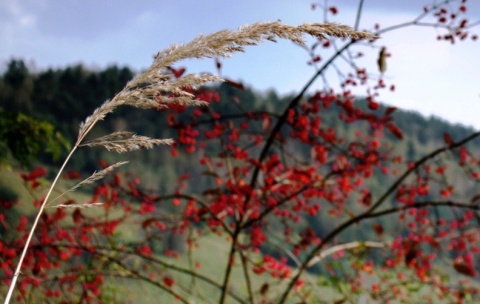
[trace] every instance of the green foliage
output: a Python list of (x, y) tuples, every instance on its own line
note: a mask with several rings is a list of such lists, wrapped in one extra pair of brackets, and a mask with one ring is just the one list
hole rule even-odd
[(27, 166), (32, 162), (40, 155), (45, 153), (51, 155), (54, 159), (58, 159), (61, 155), (64, 148), (68, 150), (70, 148), (68, 142), (55, 128), (51, 123), (35, 119), (21, 113), (10, 113), (0, 108), (0, 163), (7, 164), (9, 155), (10, 155), (20, 162), (23, 166)]

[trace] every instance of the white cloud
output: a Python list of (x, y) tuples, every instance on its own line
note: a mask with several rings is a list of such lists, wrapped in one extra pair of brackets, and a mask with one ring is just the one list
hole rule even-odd
[(6, 16), (6, 21), (16, 23), (12, 25), (18, 26), (22, 28), (31, 27), (35, 25), (36, 18), (33, 13), (29, 12), (24, 3), (13, 1), (9, 1), (7, 2), (3, 2), (0, 6), (4, 13), (4, 19)]
[(12, 44), (13, 42), (18, 36), (27, 31), (31, 31), (34, 27), (36, 23), (36, 17), (33, 13), (29, 12), (24, 3), (16, 1), (2, 1), (0, 4), (0, 38), (4, 47)]

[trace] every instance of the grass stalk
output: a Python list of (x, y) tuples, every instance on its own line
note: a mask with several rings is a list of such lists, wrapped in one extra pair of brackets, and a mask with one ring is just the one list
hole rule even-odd
[(34, 222), (31, 228), (27, 239), (23, 249), (14, 274), (6, 297), (4, 303), (8, 304), (10, 301), (14, 291), (18, 277), (21, 273), (22, 265), (30, 244), (35, 231), (41, 216), (47, 204), (49, 198), (54, 188), (66, 165), (72, 156), (76, 149), (77, 149), (78, 145), (75, 145), (70, 152), (66, 158), (64, 162), (58, 172), (38, 212)]

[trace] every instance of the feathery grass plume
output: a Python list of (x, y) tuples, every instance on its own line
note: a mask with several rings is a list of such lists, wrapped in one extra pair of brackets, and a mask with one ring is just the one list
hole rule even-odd
[[(236, 31), (222, 30), (209, 35), (201, 35), (195, 38), (191, 42), (181, 45), (174, 45), (156, 54), (153, 64), (147, 70), (132, 79), (121, 92), (116, 95), (112, 100), (107, 101), (81, 124), (77, 144), (80, 143), (96, 122), (103, 119), (106, 115), (119, 106), (126, 105), (142, 108), (166, 108), (170, 102), (185, 105), (207, 105), (204, 101), (195, 99), (195, 96), (184, 89), (186, 87), (194, 88), (212, 81), (218, 82), (224, 80), (217, 76), (208, 74), (195, 75), (191, 74), (172, 81), (164, 72), (168, 67), (181, 60), (192, 58), (230, 57), (233, 53), (244, 52), (244, 47), (256, 45), (265, 40), (276, 41), (276, 38), (286, 39), (301, 45), (305, 44), (303, 37), (306, 34), (323, 40), (328, 36), (357, 39), (368, 39), (377, 38), (373, 34), (365, 32), (358, 32), (347, 26), (333, 23), (308, 23), (298, 26), (285, 25), (279, 22), (266, 22), (243, 26)], [(165, 96), (167, 92), (175, 97)]]
[[(173, 143), (173, 140), (166, 140), (154, 139), (129, 133), (114, 133), (91, 141), (86, 143), (82, 143), (85, 137), (95, 125), (118, 107), (125, 105), (146, 109), (151, 108), (168, 108), (169, 104), (193, 105), (197, 106), (206, 105), (204, 101), (196, 99), (194, 95), (187, 91), (186, 87), (192, 88), (214, 81), (219, 82), (224, 80), (217, 76), (209, 74), (190, 74), (178, 79), (173, 79), (166, 72), (174, 63), (185, 59), (194, 58), (229, 57), (234, 53), (244, 51), (244, 47), (258, 44), (265, 40), (274, 41), (278, 38), (286, 39), (304, 46), (303, 36), (306, 34), (321, 39), (331, 36), (340, 38), (363, 39), (377, 38), (373, 34), (355, 31), (347, 26), (330, 23), (323, 24), (315, 23), (308, 23), (298, 26), (291, 26), (276, 22), (266, 22), (243, 26), (236, 31), (224, 30), (208, 35), (201, 35), (190, 42), (182, 45), (174, 45), (160, 52), (156, 55), (152, 64), (146, 71), (138, 75), (127, 84), (124, 89), (111, 99), (106, 101), (81, 123), (77, 140), (58, 172), (38, 212), (27, 239), (12, 279), (5, 303), (9, 303), (27, 251), (33, 235), (42, 213), (48, 204), (51, 193), (69, 160), (77, 148), (81, 146), (102, 146), (110, 150), (121, 153), (139, 148), (150, 148), (156, 145)], [(72, 191), (83, 185), (90, 183), (104, 176), (108, 170), (116, 168), (120, 164), (115, 164), (93, 175), (74, 187)], [(66, 207), (61, 204), (57, 207)]]
[(362, 39), (366, 39), (377, 38), (371, 33), (355, 31), (348, 26), (331, 23), (320, 24), (318, 23), (308, 23), (298, 26), (292, 26), (283, 24), (279, 22), (267, 22), (265, 23), (257, 23), (241, 27), (238, 31), (223, 30), (206, 36), (201, 35), (184, 45), (174, 45), (158, 53), (152, 66), (138, 80), (142, 82), (145, 78), (155, 77), (155, 70), (167, 67), (180, 60), (191, 58), (220, 57), (230, 57), (232, 53), (239, 52), (244, 52), (244, 46), (256, 45), (265, 40), (275, 41), (276, 38), (286, 39), (299, 44), (304, 45), (303, 35), (306, 34), (313, 36), (319, 39), (324, 39), (328, 36), (343, 38)]
[(162, 144), (167, 145), (171, 145), (174, 143), (173, 139), (153, 139), (149, 137), (143, 136), (139, 136), (131, 132), (123, 132), (116, 132), (93, 140), (79, 145), (80, 146), (87, 146), (91, 147), (98, 146), (102, 146), (109, 151), (113, 151), (119, 153), (123, 153), (135, 150), (138, 150), (142, 148), (147, 149), (151, 149), (154, 145), (158, 145)]
[(105, 175), (111, 172), (117, 168), (128, 163), (128, 161), (121, 161), (123, 162), (118, 162), (103, 169), (97, 172), (95, 171), (92, 175), (85, 179), (66, 191), (55, 198), (48, 203), (47, 206), (56, 201), (60, 198), (64, 196), (69, 192), (73, 192), (81, 186), (91, 184), (98, 180), (102, 179)]
[(95, 207), (104, 205), (104, 203), (85, 203), (81, 204), (60, 204), (53, 206), (49, 206), (45, 208), (57, 208), (76, 209), (83, 209)]
[(105, 175), (119, 167), (123, 165), (128, 163), (128, 161), (121, 161), (123, 162), (118, 162), (103, 169), (101, 171), (95, 172), (89, 177), (79, 183), (67, 191), (70, 192), (74, 191), (82, 185), (91, 184), (96, 181), (102, 179)]

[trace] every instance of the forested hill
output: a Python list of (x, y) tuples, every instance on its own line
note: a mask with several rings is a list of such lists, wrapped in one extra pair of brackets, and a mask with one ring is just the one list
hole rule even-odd
[[(133, 77), (134, 73), (130, 68), (111, 66), (102, 70), (92, 70), (79, 65), (59, 69), (36, 72), (31, 72), (22, 60), (12, 60), (3, 74), (0, 78), (0, 108), (9, 113), (22, 113), (32, 117), (50, 122), (71, 142), (75, 141), (79, 123), (89, 115), (105, 100), (113, 97), (115, 93), (121, 90), (127, 81)], [(461, 139), (471, 133), (473, 129), (458, 125), (452, 125), (443, 120), (436, 118), (426, 118), (414, 112), (397, 110), (395, 114), (397, 124), (404, 133), (404, 138), (400, 146), (407, 159), (413, 159), (423, 152), (441, 146), (443, 142), (443, 133), (448, 133), (456, 140)], [(115, 130), (128, 124), (129, 129), (133, 128), (137, 133), (160, 137), (165, 137), (164, 128), (165, 124), (160, 117), (161, 113), (153, 111), (139, 111), (129, 108), (123, 108), (97, 127), (97, 132), (101, 134)], [(227, 84), (223, 84), (216, 88), (219, 92), (222, 99), (231, 99), (235, 96), (242, 101), (242, 107), (246, 109), (264, 109), (274, 112), (279, 112), (292, 97), (288, 96), (278, 96), (275, 92), (259, 93), (249, 88), (240, 90)], [(100, 152), (93, 150), (74, 161), (78, 169), (90, 170), (96, 165)], [(337, 121), (334, 108), (331, 115), (325, 119), (334, 128), (345, 128)], [(233, 103), (220, 103), (215, 106), (229, 105)], [(47, 161), (47, 157), (42, 160)]]

